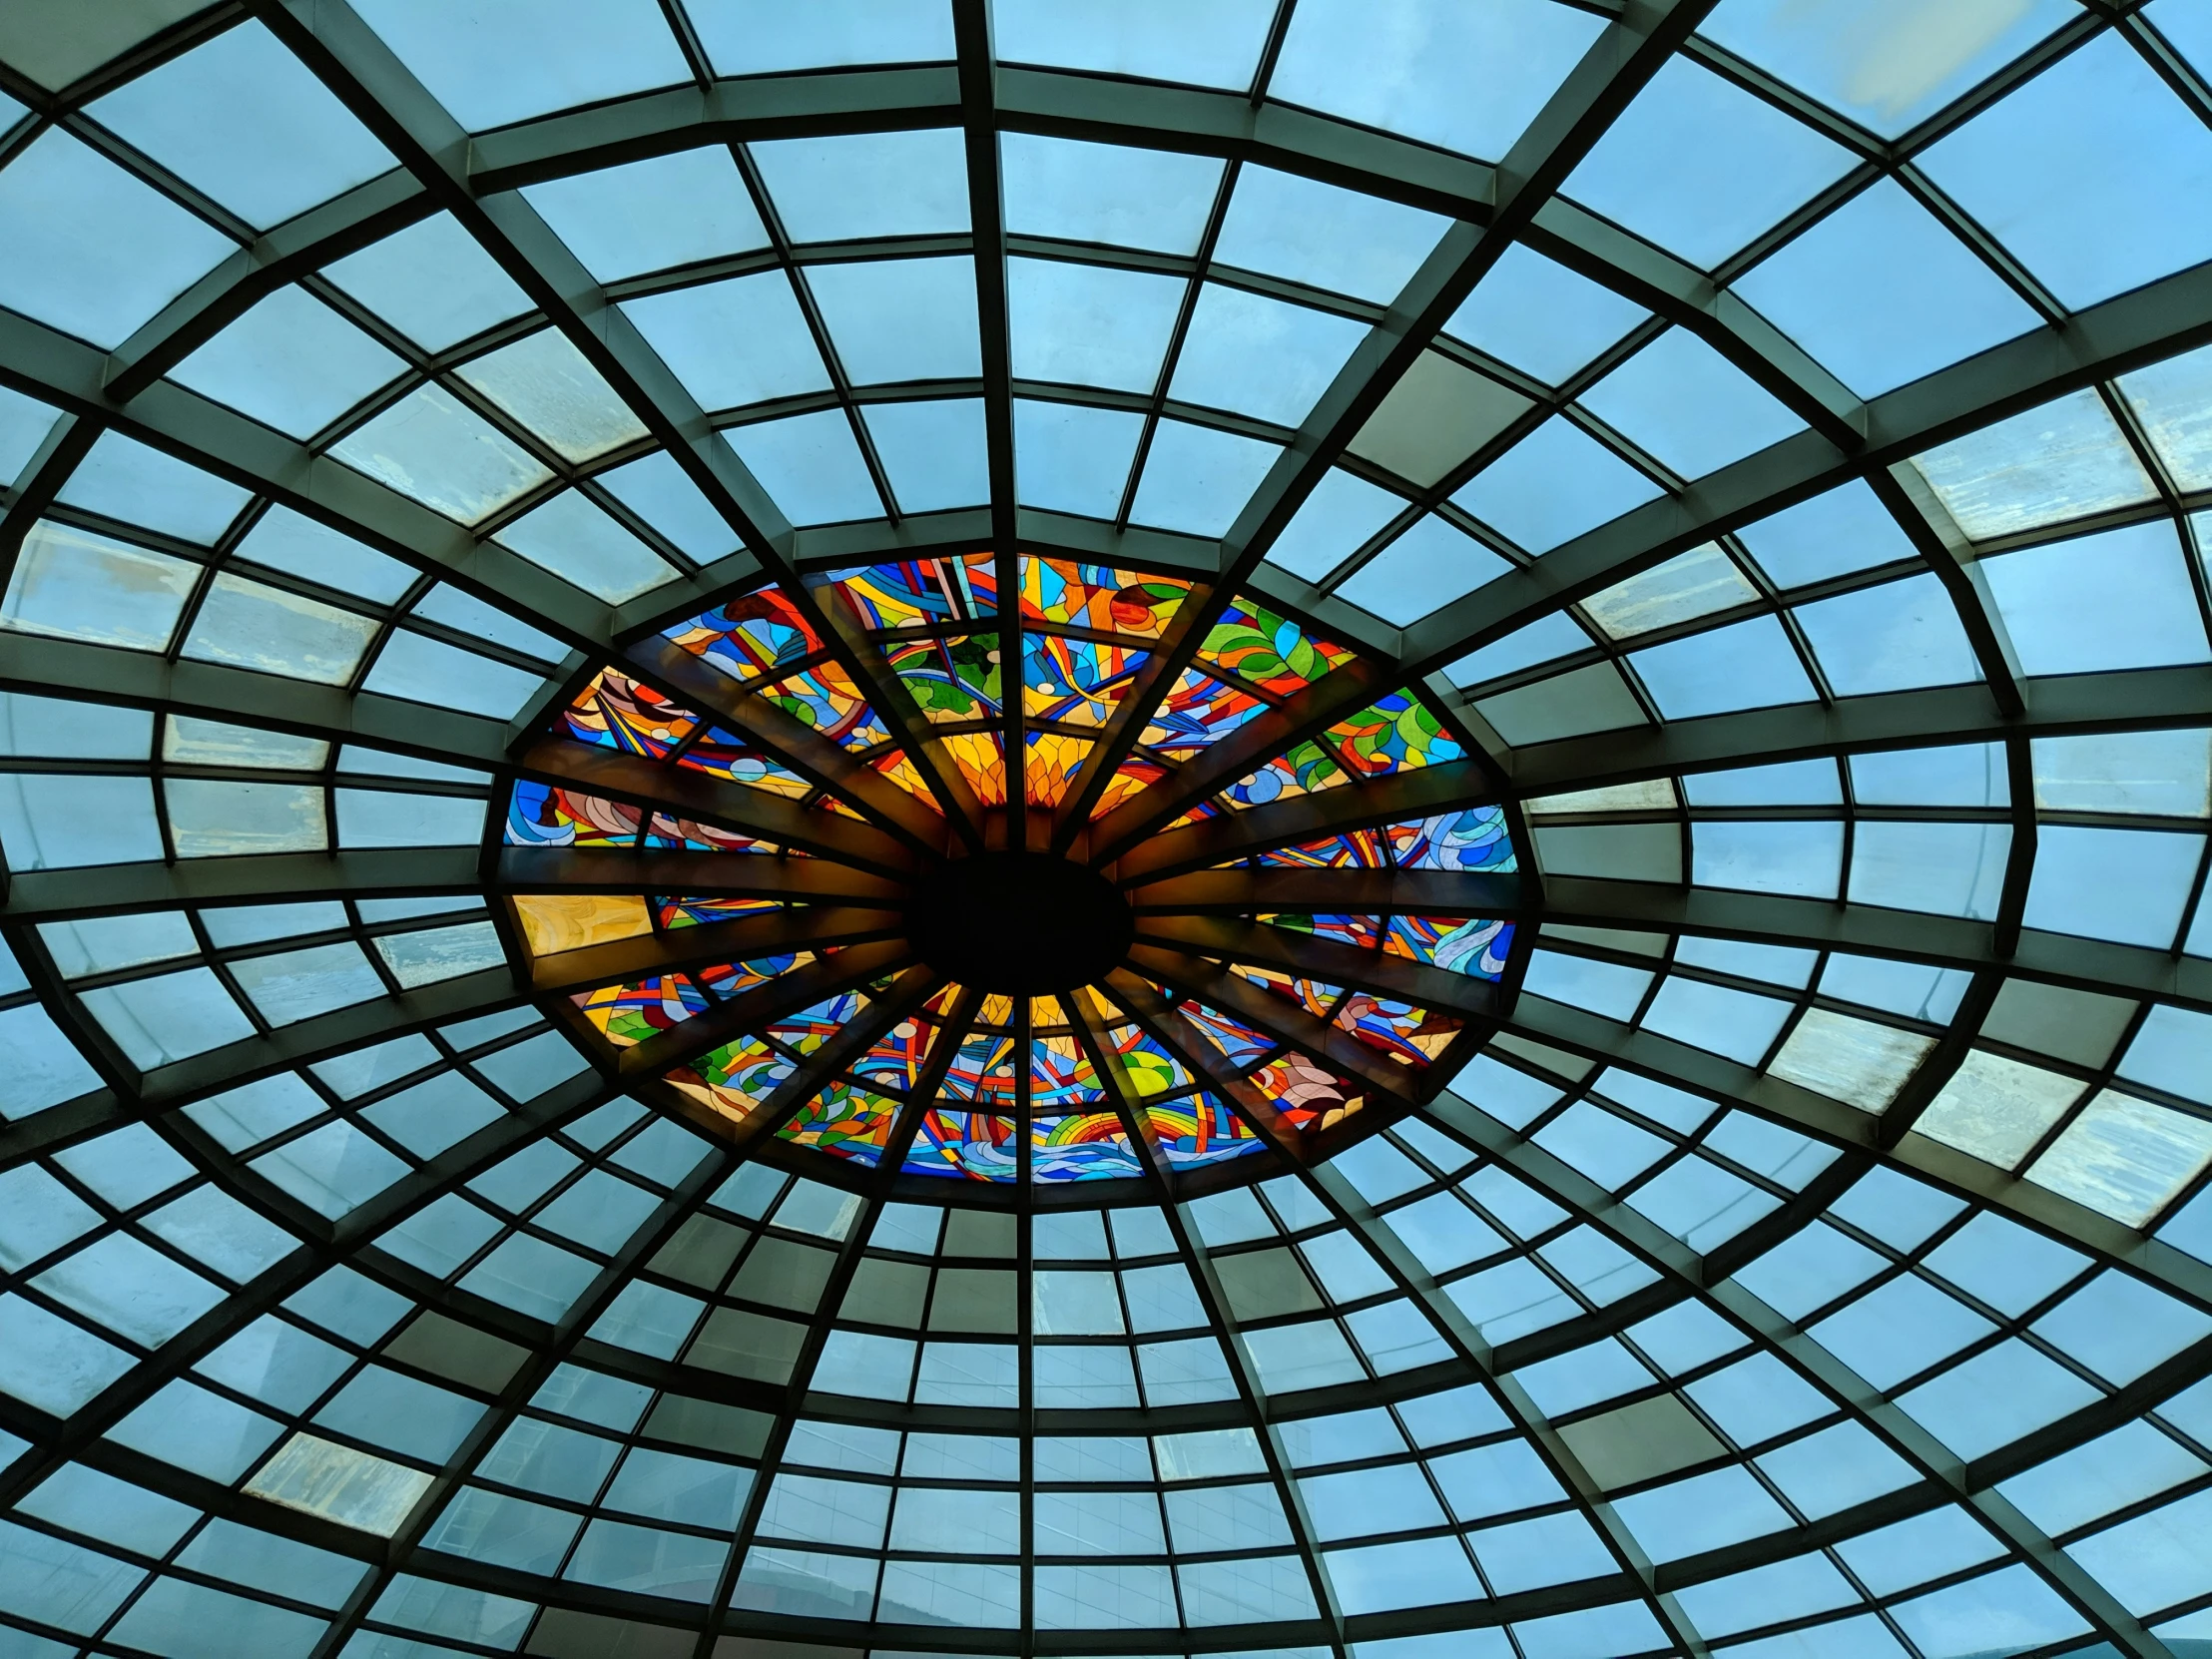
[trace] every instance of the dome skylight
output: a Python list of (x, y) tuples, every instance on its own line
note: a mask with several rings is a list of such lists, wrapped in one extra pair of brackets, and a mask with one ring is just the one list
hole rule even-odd
[(10, 0), (0, 43), (0, 1659), (2186, 1659), (2212, 1650), (2212, 28), (2190, 0)]

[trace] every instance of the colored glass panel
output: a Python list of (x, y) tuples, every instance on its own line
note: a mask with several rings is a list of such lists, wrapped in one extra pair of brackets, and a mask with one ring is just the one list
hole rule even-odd
[(899, 1103), (849, 1080), (839, 1079), (827, 1086), (778, 1131), (778, 1139), (849, 1160), (866, 1168), (879, 1163), (900, 1108)]
[(572, 995), (572, 1000), (611, 1045), (626, 1048), (690, 1019), (711, 1005), (690, 977), (680, 972), (601, 987)]
[(788, 594), (773, 586), (732, 600), (666, 630), (664, 637), (743, 684), (799, 663), (824, 649), (820, 638)]
[(1351, 650), (1308, 633), (1301, 625), (1257, 603), (1242, 599), (1228, 606), (1207, 635), (1196, 659), (1281, 697), (1288, 697), (1353, 659)]
[(1158, 637), (1190, 592), (1189, 582), (1111, 567), (1027, 556), (1022, 561), (1021, 615), (1027, 620), (1151, 638)]
[(1001, 683), (998, 636), (992, 632), (941, 638), (928, 638), (894, 643), (886, 648), (885, 659), (925, 718), (934, 724), (986, 719), (1000, 713)]
[(665, 760), (698, 723), (700, 717), (667, 697), (612, 669), (601, 671), (564, 712), (561, 723), (568, 736), (592, 746)]
[(677, 1090), (731, 1121), (743, 1121), (758, 1109), (797, 1069), (796, 1063), (758, 1036), (748, 1036), (718, 1047), (688, 1065), (669, 1072), (666, 1080)]
[(949, 1176), (996, 1183), (1010, 1183), (1018, 1178), (1018, 1155), (1013, 1118), (985, 1113), (953, 1110), (924, 1111), (902, 1167), (908, 1173)]
[(990, 554), (975, 554), (957, 558), (938, 558), (884, 563), (832, 573), (823, 580), (837, 593), (868, 631), (890, 631), (936, 625), (993, 614), (997, 608), (995, 566)]
[(1030, 1180), (1038, 1182), (1053, 1182), (1134, 1178), (1144, 1173), (1139, 1159), (1118, 1116), (1110, 1111), (1035, 1118), (1031, 1128)]

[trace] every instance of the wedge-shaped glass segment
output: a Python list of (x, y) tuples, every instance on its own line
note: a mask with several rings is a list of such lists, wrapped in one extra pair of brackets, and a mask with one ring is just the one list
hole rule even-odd
[(762, 248), (770, 241), (738, 170), (725, 150), (706, 148), (576, 175), (525, 188), (523, 194), (593, 276), (604, 282)]
[(342, 439), (330, 453), (392, 488), (466, 524), (474, 524), (552, 477), (549, 470), (443, 388), (434, 384), (421, 387)]
[(646, 436), (646, 428), (566, 335), (550, 327), (471, 362), (458, 372), (567, 460), (578, 463)]
[[(403, 0), (366, 0), (357, 10), (463, 128), (474, 133), (562, 109), (655, 88), (689, 84), (692, 76), (664, 20), (649, 0), (491, 0), (466, 13), (422, 9)], [(526, 55), (513, 50), (518, 39), (533, 43)]]
[(1000, 137), (1001, 183), (1007, 229), (1016, 234), (1183, 254), (1197, 251), (1224, 169), (1216, 158), (1007, 132)]

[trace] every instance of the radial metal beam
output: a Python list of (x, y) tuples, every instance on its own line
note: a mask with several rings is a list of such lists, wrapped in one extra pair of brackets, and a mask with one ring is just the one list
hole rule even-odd
[(521, 774), (566, 788), (730, 829), (752, 837), (829, 856), (880, 873), (896, 876), (910, 873), (921, 860), (913, 847), (874, 825), (727, 781), (696, 769), (673, 766), (556, 737), (532, 743), (514, 762)]
[(1291, 867), (1209, 869), (1126, 887), (1124, 895), (1136, 912), (1237, 915), (1258, 911), (1312, 911), (1336, 914), (1424, 914), (1490, 917), (1516, 915), (1534, 908), (1518, 875), (1427, 869)]
[(1876, 1155), (1969, 1202), (1995, 1211), (2138, 1277), (2198, 1308), (2212, 1312), (2212, 1266), (2074, 1201), (1918, 1133), (1909, 1133), (1885, 1150), (1881, 1118), (1732, 1060), (1523, 991), (1503, 1031), (1728, 1102), (1834, 1145)]
[(1556, 876), (1545, 880), (1544, 920), (1622, 929), (1677, 931), (1800, 947), (1829, 948), (1925, 962), (1971, 971), (1993, 968), (2019, 976), (2109, 994), (2116, 991), (2159, 998), (2212, 1011), (2212, 962), (2155, 949), (2025, 929), (2012, 951), (1998, 950), (1994, 923), (1828, 900), (1660, 883)]
[(1376, 950), (1364, 950), (1329, 939), (1261, 923), (1211, 916), (1144, 915), (1137, 917), (1137, 940), (1129, 959), (1142, 971), (1149, 959), (1146, 953), (1157, 945), (1188, 953), (1224, 957), (1343, 987), (1353, 988), (1477, 1020), (1497, 1018), (1502, 1003), (1498, 985), (1492, 982)]

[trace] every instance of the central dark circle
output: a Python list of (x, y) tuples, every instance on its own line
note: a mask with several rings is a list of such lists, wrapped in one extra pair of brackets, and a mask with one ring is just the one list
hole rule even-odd
[(1133, 920), (1127, 903), (1113, 885), (1085, 865), (1046, 853), (987, 852), (955, 861), (915, 881), (905, 910), (909, 940), (923, 960), (948, 977), (993, 992), (1023, 996), (1062, 991), (1102, 978), (1121, 961), (1133, 937)]

